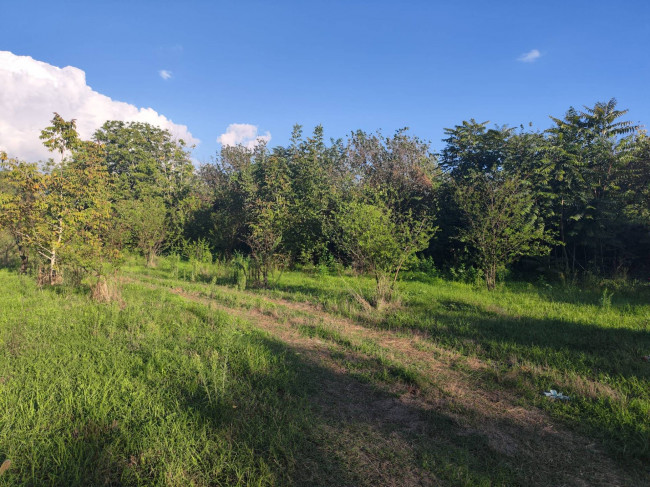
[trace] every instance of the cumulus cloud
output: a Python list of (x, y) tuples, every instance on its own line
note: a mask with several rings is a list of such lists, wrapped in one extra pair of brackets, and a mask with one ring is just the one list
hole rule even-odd
[(517, 60), (521, 62), (531, 63), (538, 59), (541, 55), (540, 51), (536, 49), (532, 49), (532, 50), (528, 52), (521, 55)]
[(188, 144), (198, 144), (199, 140), (192, 136), (186, 125), (176, 124), (151, 108), (139, 108), (130, 104), (113, 100), (107, 96), (97, 92), (87, 85), (84, 71), (70, 66), (61, 68), (39, 61), (27, 56), (19, 56), (7, 51), (0, 51), (0, 149), (5, 151), (11, 156), (31, 161), (44, 160), (51, 156), (39, 139), (40, 131), (49, 124), (54, 112), (59, 113), (66, 121), (73, 118), (77, 120), (77, 128), (82, 138), (87, 139), (107, 120), (115, 120), (145, 122), (168, 130), (177, 138), (181, 138)]
[(233, 123), (228, 126), (225, 133), (221, 134), (216, 141), (225, 146), (243, 145), (248, 148), (252, 149), (261, 141), (268, 143), (271, 139), (271, 134), (267, 131), (264, 135), (259, 135), (257, 126), (250, 124), (245, 124)]
[(160, 70), (159, 73), (160, 77), (165, 80), (167, 80), (171, 78), (172, 76), (172, 72), (168, 70)]

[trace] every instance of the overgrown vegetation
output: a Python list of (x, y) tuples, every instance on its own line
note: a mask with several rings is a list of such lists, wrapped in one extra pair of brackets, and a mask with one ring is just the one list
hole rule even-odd
[[(273, 485), (357, 485), (439, 483), (454, 485), (553, 485), (583, 481), (596, 485), (641, 485), (647, 473), (650, 395), (650, 372), (640, 356), (650, 347), (648, 289), (620, 286), (605, 295), (595, 289), (512, 284), (491, 293), (472, 285), (438, 279), (429, 284), (413, 280), (400, 283), (401, 307), (381, 312), (366, 309), (347, 293), (345, 280), (372, 292), (374, 279), (353, 274), (309, 277), (303, 272), (287, 272), (273, 290), (239, 291), (231, 276), (236, 264), (205, 268), (201, 278), (192, 280), (193, 263), (161, 258), (156, 268), (144, 267), (144, 260), (129, 258), (124, 267), (121, 304), (96, 304), (70, 285), (39, 289), (31, 279), (1, 270), (0, 318), (2, 411), (0, 418), (0, 454), (13, 462), (0, 479), (2, 485), (64, 484)], [(569, 403), (551, 401), (540, 394), (551, 387), (571, 396)], [(536, 415), (540, 408), (547, 415), (541, 430)], [(312, 355), (310, 346), (322, 346), (322, 352)]]
[[(139, 250), (152, 266), (160, 252), (182, 252), (183, 242), (203, 240), (213, 254), (228, 258), (238, 251), (250, 256), (249, 285), (268, 287), (273, 274), (292, 265), (328, 265), (334, 260), (374, 274), (378, 283), (376, 304), (390, 297), (394, 279), (415, 254), (432, 259), (439, 270), (478, 268), (490, 290), (505, 271), (514, 270), (535, 281), (541, 272), (548, 278), (574, 282), (587, 276), (647, 278), (650, 267), (649, 140), (645, 132), (626, 120), (613, 99), (581, 110), (571, 109), (546, 132), (526, 132), (469, 120), (448, 130), (440, 155), (432, 154), (429, 144), (401, 130), (391, 137), (354, 131), (346, 141), (333, 139), (328, 146), (320, 126), (306, 139), (297, 125), (288, 147), (224, 147), (215, 162), (194, 170), (184, 141), (174, 141), (168, 132), (142, 123), (107, 122), (90, 141), (80, 141), (75, 124), (56, 115), (43, 133), (44, 143), (58, 156), (47, 164), (26, 163), (3, 155), (0, 174), (1, 228), (14, 242), (22, 273), (40, 268), (41, 282), (57, 284), (68, 274), (98, 274), (124, 250)], [(353, 234), (353, 216), (362, 210), (378, 224), (363, 229), (371, 240), (384, 242), (381, 258), (371, 257), (369, 247), (362, 251), (358, 232)]]
[[(447, 130), (444, 148), (436, 155), (429, 144), (401, 129), (392, 136), (354, 132), (346, 139), (326, 142), (320, 126), (307, 138), (296, 125), (288, 147), (223, 147), (214, 164), (193, 168), (188, 147), (165, 131), (142, 123), (107, 122), (88, 142), (78, 138), (75, 121), (55, 116), (41, 138), (56, 157), (46, 162), (24, 162), (0, 153), (0, 266), (0, 363), (0, 458), (12, 461), (0, 469), (0, 483), (79, 485), (366, 485), (436, 483), (463, 485), (642, 485), (650, 458), (650, 296), (646, 280), (650, 272), (650, 139), (610, 100), (579, 111), (572, 108), (546, 132), (530, 132), (468, 121)], [(553, 388), (571, 396), (570, 402), (555, 402), (540, 394)], [(597, 479), (585, 477), (585, 466), (599, 471)]]

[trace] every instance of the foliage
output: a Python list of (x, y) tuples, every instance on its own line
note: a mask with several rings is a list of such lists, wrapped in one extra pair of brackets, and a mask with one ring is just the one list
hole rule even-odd
[(0, 174), (2, 186), (0, 193), (0, 227), (10, 234), (17, 247), (21, 263), (20, 272), (24, 274), (28, 269), (30, 253), (30, 233), (35, 226), (42, 211), (42, 195), (43, 176), (36, 163), (27, 163), (7, 158), (5, 153), (0, 162), (2, 170)]
[(195, 241), (187, 240), (183, 240), (182, 251), (183, 255), (186, 259), (195, 261), (206, 264), (210, 264), (213, 262), (213, 258), (208, 241), (204, 238), (200, 238)]
[(2, 195), (3, 202), (2, 223), (14, 237), (21, 257), (21, 271), (27, 271), (29, 249), (48, 263), (47, 270), (39, 269), (39, 280), (43, 283), (54, 284), (62, 282), (62, 267), (66, 265), (80, 271), (91, 273), (100, 282), (105, 271), (105, 264), (116, 261), (118, 254), (106, 238), (112, 215), (110, 183), (101, 153), (101, 147), (95, 143), (81, 141), (76, 133), (74, 120), (67, 123), (56, 113), (51, 126), (42, 131), (42, 136), (47, 147), (60, 152), (62, 159), (58, 162), (50, 161), (45, 173), (35, 164), (30, 164), (11, 159), (3, 159), (3, 178), (9, 190)]
[(379, 201), (373, 204), (354, 200), (342, 207), (336, 217), (339, 247), (347, 253), (359, 269), (369, 272), (374, 276), (376, 283), (374, 305), (379, 308), (385, 301), (390, 301), (400, 272), (408, 259), (416, 253), (426, 248), (435, 230), (430, 220), (417, 220), (411, 215), (402, 215), (397, 221), (393, 212)]
[(231, 264), (233, 269), (233, 281), (237, 288), (237, 289), (241, 291), (246, 289), (247, 280), (247, 276), (249, 269), (249, 260), (241, 253), (237, 252), (233, 257)]
[[(275, 271), (292, 263), (319, 269), (321, 274), (354, 261), (366, 270), (392, 267), (393, 258), (369, 266), (342, 236), (341, 221), (357, 205), (369, 205), (378, 210), (364, 215), (374, 221), (390, 220), (384, 234), (416, 228), (416, 221), (438, 230), (426, 245), (416, 245), (420, 257), (432, 258), (443, 273), (471, 269), (472, 277), (482, 273), (492, 288), (498, 273), (511, 269), (522, 275), (575, 280), (587, 275), (645, 278), (650, 270), (650, 229), (649, 138), (639, 126), (623, 119), (628, 110), (618, 109), (615, 98), (580, 110), (571, 107), (562, 118), (551, 117), (555, 125), (545, 132), (496, 126), (470, 119), (445, 130), (444, 146), (437, 156), (431, 151), (430, 144), (402, 129), (391, 136), (355, 130), (344, 140), (327, 140), (320, 124), (307, 137), (297, 124), (286, 147), (223, 146), (214, 164), (206, 164), (195, 170), (184, 141), (174, 139), (168, 131), (144, 123), (108, 121), (94, 134), (93, 142), (80, 140), (74, 120), (66, 121), (56, 112), (49, 127), (42, 130), (41, 140), (58, 157), (41, 166), (3, 156), (0, 174), (0, 224), (13, 243), (5, 248), (6, 261), (20, 261), (22, 273), (40, 264), (42, 282), (60, 283), (64, 269), (99, 276), (117, 262), (120, 251), (138, 249), (152, 265), (158, 255), (174, 249), (197, 261), (218, 255), (227, 259), (238, 251), (251, 257), (250, 282), (267, 288)], [(471, 235), (497, 219), (512, 233), (496, 232), (487, 260), (485, 238), (481, 244)], [(514, 250), (498, 252), (494, 248), (513, 248), (513, 235), (533, 234), (528, 243), (519, 242)], [(486, 215), (478, 209), (492, 199), (500, 209)], [(525, 211), (519, 220), (506, 210), (511, 203)], [(514, 188), (522, 189), (518, 195), (503, 196)], [(408, 267), (412, 253), (399, 268)], [(463, 190), (478, 202), (467, 201)]]
[(195, 183), (194, 170), (188, 149), (183, 140), (175, 140), (169, 131), (146, 123), (135, 122), (107, 121), (94, 135), (94, 140), (102, 145), (108, 173), (115, 179), (114, 200), (144, 201), (163, 201), (166, 210), (164, 243), (168, 248), (179, 242), (182, 237), (191, 214), (197, 205), (192, 189)]
[(116, 203), (116, 211), (123, 227), (123, 231), (127, 236), (127, 241), (133, 242), (136, 248), (140, 250), (145, 257), (148, 266), (154, 266), (157, 257), (161, 250), (167, 234), (166, 226), (167, 218), (167, 211), (163, 199), (159, 197), (146, 196), (141, 199), (133, 200), (121, 200)]
[(552, 239), (545, 233), (543, 221), (538, 217), (534, 207), (534, 197), (524, 181), (514, 176), (507, 176), (500, 171), (489, 176), (481, 174), (457, 183), (455, 195), (456, 201), (465, 218), (465, 225), (458, 236), (461, 241), (473, 247), (477, 253), (477, 263), (483, 270), (487, 288), (493, 290), (496, 284), (497, 272), (524, 255), (539, 255), (549, 252)]

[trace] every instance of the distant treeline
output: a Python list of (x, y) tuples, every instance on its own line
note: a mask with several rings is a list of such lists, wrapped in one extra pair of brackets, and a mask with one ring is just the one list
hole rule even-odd
[(379, 286), (391, 287), (402, 269), (424, 261), (442, 271), (476, 273), (492, 289), (498, 276), (510, 268), (533, 280), (542, 273), (547, 279), (575, 279), (587, 274), (608, 277), (633, 277), (646, 280), (650, 274), (650, 140), (640, 127), (624, 119), (627, 110), (617, 110), (615, 99), (578, 110), (570, 108), (562, 118), (552, 118), (554, 126), (543, 132), (503, 127), (490, 128), (489, 122), (466, 121), (445, 131), (444, 148), (436, 154), (426, 142), (401, 130), (390, 136), (355, 131), (345, 139), (325, 141), (321, 125), (307, 137), (297, 125), (287, 147), (224, 146), (214, 163), (195, 168), (183, 142), (174, 140), (168, 132), (146, 124), (109, 121), (88, 141), (79, 140), (74, 121), (66, 121), (57, 115), (41, 137), (54, 156), (47, 164), (21, 162), (3, 155), (0, 176), (0, 225), (5, 265), (15, 261), (24, 273), (35, 267), (42, 282), (57, 282), (64, 277), (88, 273), (101, 277), (126, 249), (138, 249), (152, 265), (159, 253), (200, 247), (220, 256), (249, 255), (258, 282), (266, 285), (270, 271), (282, 265), (331, 265), (336, 261), (374, 274)]

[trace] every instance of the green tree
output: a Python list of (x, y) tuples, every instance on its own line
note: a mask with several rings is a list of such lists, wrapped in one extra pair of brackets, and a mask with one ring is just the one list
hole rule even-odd
[(65, 121), (56, 111), (51, 121), (52, 125), (47, 127), (41, 131), (40, 139), (43, 141), (43, 145), (51, 152), (58, 152), (63, 162), (66, 153), (73, 150), (80, 144), (80, 139), (76, 129), (76, 120)]
[(455, 179), (467, 176), (471, 177), (477, 173), (489, 173), (503, 167), (506, 161), (508, 153), (508, 142), (514, 132), (514, 128), (500, 127), (492, 129), (486, 129), (489, 121), (478, 123), (473, 118), (468, 121), (463, 121), (461, 125), (457, 125), (453, 128), (446, 128), (445, 133), (448, 137), (442, 140), (447, 144), (441, 153), (440, 164), (444, 170), (453, 175)]
[(121, 255), (112, 237), (112, 228), (114, 224), (113, 205), (111, 201), (112, 193), (112, 182), (105, 163), (103, 148), (95, 142), (83, 141), (78, 144), (67, 165), (65, 173), (71, 188), (74, 188), (74, 193), (68, 196), (68, 203), (74, 213), (72, 224), (73, 231), (65, 248), (64, 261), (85, 274), (89, 273), (94, 277), (93, 294), (97, 299), (106, 300), (110, 298), (105, 292), (105, 280), (108, 269), (114, 266)]
[(30, 252), (30, 234), (36, 223), (41, 216), (43, 209), (42, 205), (43, 193), (43, 176), (36, 163), (28, 163), (8, 158), (6, 153), (0, 153), (0, 161), (2, 189), (0, 193), (0, 227), (10, 234), (17, 248), (21, 263), (20, 272), (24, 274), (28, 271)]
[(33, 227), (30, 233), (30, 242), (36, 248), (38, 253), (49, 262), (48, 269), (41, 277), (42, 281), (51, 284), (60, 282), (62, 277), (58, 260), (60, 251), (67, 242), (69, 236), (75, 234), (72, 225), (75, 219), (74, 208), (68, 203), (78, 189), (71, 185), (66, 173), (66, 154), (75, 150), (80, 143), (75, 120), (65, 121), (58, 113), (54, 113), (52, 125), (42, 130), (40, 137), (50, 152), (58, 151), (62, 159), (57, 162), (50, 160), (49, 171), (43, 178), (44, 199), (44, 211), (41, 218)]
[(476, 252), (478, 265), (483, 271), (487, 287), (490, 291), (495, 288), (498, 272), (524, 255), (540, 255), (549, 252), (552, 239), (545, 231), (542, 219), (537, 215), (534, 204), (534, 196), (530, 191), (527, 183), (516, 176), (508, 175), (501, 170), (490, 174), (475, 173), (454, 183), (456, 203), (462, 212), (464, 224), (458, 236), (459, 240), (473, 248)]
[(223, 146), (214, 164), (207, 164), (200, 167), (199, 172), (203, 203), (201, 209), (194, 216), (193, 227), (198, 229), (197, 236), (205, 236), (216, 250), (222, 253), (229, 254), (235, 251), (245, 252), (245, 243), (247, 228), (247, 219), (245, 205), (246, 197), (246, 190), (252, 183), (253, 151), (247, 147), (241, 146)]
[(390, 208), (396, 218), (403, 214), (411, 213), (417, 217), (430, 218), (435, 214), (435, 198), (440, 180), (440, 172), (435, 155), (430, 151), (429, 144), (407, 133), (407, 128), (397, 131), (393, 137), (385, 137), (380, 134), (368, 134), (362, 131), (358, 131), (352, 134), (348, 142), (347, 153), (348, 163), (355, 176), (358, 186), (381, 197), (384, 204)]
[(552, 149), (549, 159), (552, 165), (549, 183), (556, 197), (555, 214), (557, 218), (556, 224), (563, 250), (563, 267), (575, 275), (577, 266), (599, 272), (611, 271), (620, 265), (618, 261), (624, 246), (620, 236), (625, 233), (626, 222), (621, 219), (623, 210), (619, 204), (617, 176), (624, 168), (627, 153), (632, 147), (629, 141), (634, 135), (638, 127), (631, 122), (618, 120), (628, 112), (616, 109), (616, 99), (605, 102), (598, 102), (591, 108), (586, 106), (584, 111), (578, 111), (571, 106), (563, 119), (551, 117), (556, 125), (547, 131)]
[(333, 211), (344, 190), (346, 173), (342, 169), (344, 162), (344, 149), (340, 140), (335, 141), (329, 146), (325, 145), (322, 125), (315, 127), (312, 136), (303, 139), (301, 126), (295, 125), (293, 131), (290, 146), (281, 152), (287, 163), (290, 181), (290, 187), (287, 196), (289, 219), (284, 238), (286, 248), (293, 258), (304, 263), (321, 261), (329, 255), (331, 245), (329, 241), (328, 226)]
[(253, 271), (259, 273), (253, 277), (265, 287), (268, 287), (270, 274), (285, 257), (281, 247), (283, 236), (286, 232), (288, 217), (288, 210), (287, 197), (289, 190), (288, 170), (285, 159), (279, 154), (268, 154), (265, 144), (259, 144), (255, 150), (254, 163), (251, 167), (251, 173), (243, 174), (244, 208), (248, 227), (245, 235), (245, 240), (251, 251), (251, 256), (253, 260)]
[(344, 204), (336, 216), (336, 226), (338, 230), (338, 244), (349, 256), (357, 267), (373, 275), (376, 284), (372, 304), (378, 308), (391, 300), (401, 270), (410, 257), (427, 247), (435, 229), (429, 219), (417, 219), (410, 213), (397, 216), (379, 197), (374, 202), (352, 201)]
[(111, 182), (104, 162), (102, 149), (97, 143), (81, 141), (76, 133), (74, 121), (66, 122), (56, 113), (52, 125), (43, 131), (42, 138), (51, 150), (56, 150), (62, 155), (59, 162), (50, 161), (45, 172), (41, 172), (36, 164), (28, 164), (6, 159), (2, 162), (6, 169), (3, 173), (11, 190), (10, 194), (3, 196), (2, 220), (16, 238), (23, 258), (23, 271), (26, 266), (26, 248), (31, 249), (48, 263), (47, 270), (39, 270), (39, 278), (42, 283), (54, 284), (62, 281), (64, 265), (80, 271), (92, 273), (98, 282), (102, 281), (104, 265), (116, 258), (116, 252), (108, 243), (106, 236), (111, 225)]
[(127, 240), (140, 250), (145, 258), (147, 266), (151, 267), (155, 266), (157, 257), (161, 251), (166, 237), (167, 209), (161, 197), (146, 196), (140, 199), (130, 199), (122, 200), (116, 203), (116, 212)]
[(458, 236), (465, 224), (464, 212), (458, 206), (456, 196), (456, 185), (465, 180), (469, 180), (477, 174), (491, 173), (507, 166), (510, 143), (514, 129), (504, 127), (488, 129), (488, 121), (479, 123), (474, 118), (445, 130), (446, 138), (442, 141), (446, 143), (439, 156), (439, 163), (443, 171), (443, 183), (439, 193), (439, 205), (442, 210), (437, 216), (436, 223), (441, 229), (429, 251), (435, 260), (450, 268), (468, 264), (476, 259), (473, 248), (460, 240)]
[(94, 140), (102, 145), (109, 174), (114, 178), (115, 186), (114, 200), (133, 200), (148, 201), (152, 198), (163, 200), (166, 209), (165, 238), (163, 245), (170, 246), (180, 242), (193, 212), (198, 208), (198, 202), (193, 191), (196, 185), (194, 170), (189, 151), (183, 140), (175, 140), (169, 131), (146, 123), (135, 122), (107, 121), (94, 135)]

